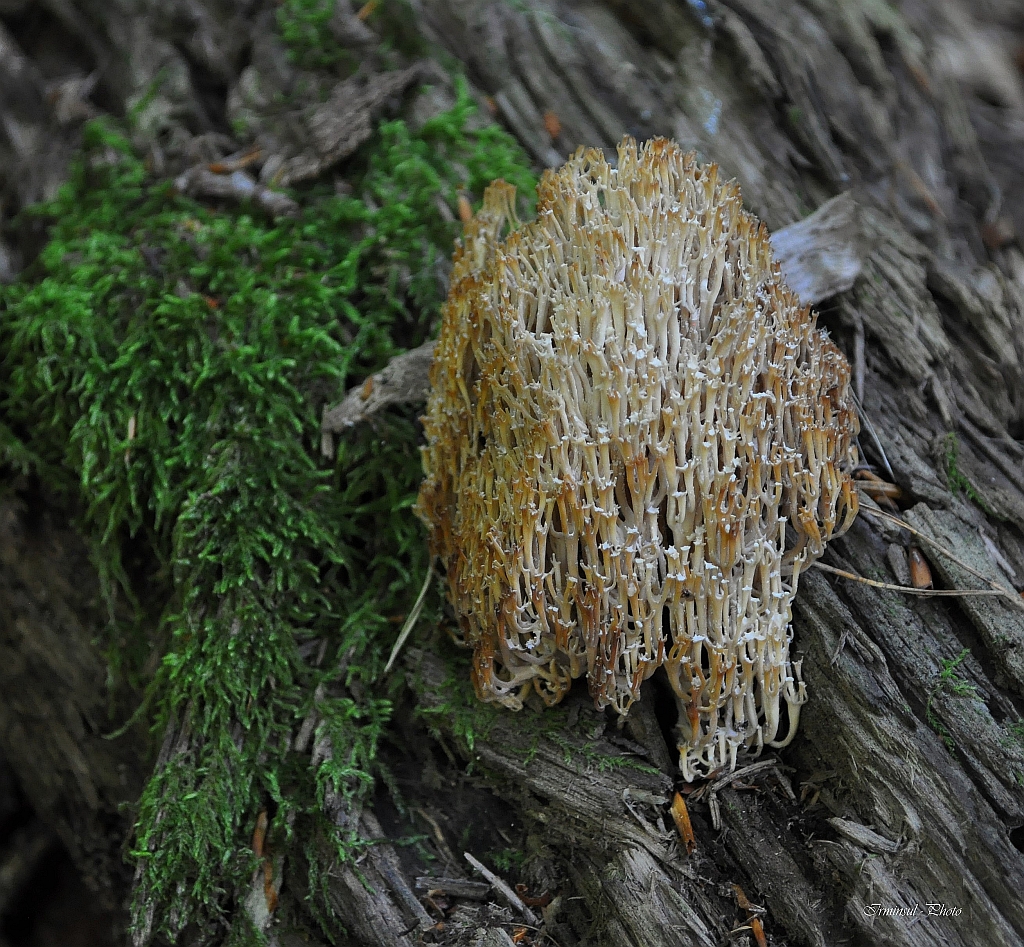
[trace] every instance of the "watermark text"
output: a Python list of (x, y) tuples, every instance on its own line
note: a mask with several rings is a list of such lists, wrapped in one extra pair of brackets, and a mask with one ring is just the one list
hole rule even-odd
[(903, 918), (930, 917), (960, 917), (963, 909), (954, 905), (935, 902), (927, 902), (923, 904), (917, 903), (911, 906), (885, 906), (880, 903), (868, 904), (864, 906), (864, 914), (868, 917), (899, 917)]

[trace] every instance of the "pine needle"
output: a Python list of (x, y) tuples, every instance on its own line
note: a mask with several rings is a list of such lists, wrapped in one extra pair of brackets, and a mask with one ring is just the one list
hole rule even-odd
[(424, 604), (425, 598), (434, 574), (432, 562), (428, 569), (420, 592), (392, 650), (383, 674), (389, 673), (420, 615)]
[(885, 583), (870, 579), (817, 562), (815, 566), (824, 571), (871, 586), (925, 597), (998, 595), (1007, 599), (1017, 607), (1024, 608), (1024, 599), (1014, 591), (989, 578), (957, 557), (946, 546), (897, 517), (882, 510), (862, 506), (860, 512), (884, 519), (908, 531), (938, 551), (977, 578), (991, 586), (989, 589), (965, 590), (956, 589), (950, 590), (917, 589), (912, 587)]

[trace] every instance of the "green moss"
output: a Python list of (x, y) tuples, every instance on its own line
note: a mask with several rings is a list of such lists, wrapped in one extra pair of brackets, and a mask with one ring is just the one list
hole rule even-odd
[[(289, 57), (297, 66), (312, 70), (336, 70), (353, 71), (359, 65), (353, 54), (338, 43), (329, 27), (338, 2), (347, 4), (350, 0), (281, 0), (276, 11), (276, 20), (279, 33), (287, 48)], [(425, 55), (428, 49), (416, 29), (414, 14), (407, 0), (379, 0), (375, 3), (368, 3), (363, 17), (380, 39), (379, 51), (386, 56), (391, 50), (410, 58)]]
[(579, 745), (566, 740), (563, 732), (555, 732), (548, 735), (551, 740), (563, 750), (567, 764), (575, 760), (584, 771), (595, 768), (601, 773), (617, 770), (627, 769), (648, 774), (655, 775), (661, 772), (654, 766), (640, 761), (637, 757), (618, 752), (611, 754), (600, 751), (598, 741), (588, 740)]
[[(462, 652), (448, 639), (433, 644), (432, 653), (445, 662), (447, 674), (440, 685), (430, 685), (429, 700), (418, 703), (416, 712), (438, 739), (447, 731), (461, 743), (472, 759), (477, 740), (494, 739), (495, 727), (511, 722), (515, 729), (515, 747), (504, 747), (520, 756), (527, 767), (533, 761), (544, 742), (561, 750), (564, 763), (583, 772), (596, 769), (602, 772), (626, 768), (648, 773), (658, 773), (657, 769), (631, 756), (618, 753), (608, 754), (601, 750), (599, 741), (586, 732), (587, 722), (579, 722), (571, 728), (565, 703), (540, 710), (528, 704), (515, 714), (492, 703), (484, 703), (476, 698)], [(413, 690), (422, 694), (426, 688), (425, 682), (413, 680)]]
[(527, 853), (520, 849), (507, 847), (490, 853), (489, 860), (496, 869), (504, 875), (520, 872), (527, 860)]
[(5, 467), (16, 471), (24, 475), (38, 465), (38, 459), (22, 440), (15, 435), (5, 424), (0, 423), (0, 467)]
[[(449, 640), (442, 640), (433, 647), (434, 652), (445, 661), (447, 673), (444, 680), (439, 687), (431, 687), (431, 701), (417, 703), (416, 714), (426, 725), (434, 738), (441, 738), (444, 731), (449, 731), (472, 755), (477, 739), (486, 740), (505, 711), (493, 704), (484, 703), (476, 698), (462, 654), (458, 653)], [(423, 681), (414, 680), (413, 688), (418, 694), (424, 691)]]
[[(49, 243), (16, 284), (0, 289), (0, 461), (35, 474), (66, 505), (91, 545), (108, 599), (135, 602), (135, 621), (112, 620), (104, 642), (115, 678), (146, 689), (154, 737), (175, 731), (139, 801), (133, 855), (140, 865), (134, 903), (137, 924), (175, 934), (191, 921), (212, 932), (257, 864), (249, 840), (259, 811), (273, 812), (270, 835), (289, 845), (295, 815), (316, 822), (335, 858), (350, 857), (358, 842), (327, 823), (319, 811), (327, 790), (354, 804), (365, 799), (373, 781), (376, 750), (391, 708), (379, 676), (398, 627), (388, 617), (409, 609), (428, 563), (421, 529), (410, 510), (421, 477), (417, 424), (397, 411), (342, 441), (333, 463), (318, 454), (321, 409), (397, 353), (424, 340), (438, 317), (443, 288), (437, 265), (450, 251), (459, 226), (438, 211), (441, 202), (454, 211), (462, 187), (479, 199), (483, 184), (502, 174), (527, 190), (534, 184), (525, 157), (510, 138), (495, 128), (466, 132), (472, 107), (461, 86), (456, 107), (412, 134), (401, 122), (386, 123), (352, 166), (353, 197), (318, 188), (294, 195), (302, 207), (297, 219), (271, 221), (251, 210), (205, 208), (151, 177), (124, 138), (103, 122), (87, 126), (83, 154), (56, 200), (30, 212), (50, 224)], [(317, 739), (329, 737), (334, 753), (314, 767), (290, 745), (319, 688)], [(145, 663), (153, 648), (163, 655), (155, 676)], [(315, 863), (310, 878), (326, 878), (331, 865)]]
[(347, 54), (334, 38), (329, 28), (330, 20), (334, 14), (337, 0), (284, 0), (277, 6), (276, 17), (278, 31), (288, 50), (289, 58), (298, 65), (312, 69), (329, 67), (342, 60)]
[(933, 704), (936, 695), (941, 691), (946, 691), (960, 697), (974, 699), (978, 699), (977, 687), (961, 677), (957, 670), (970, 652), (966, 647), (956, 657), (941, 660), (938, 680), (929, 693), (926, 708), (926, 718), (930, 726), (940, 735), (950, 752), (955, 750), (955, 742), (947, 729), (934, 711)]
[[(1006, 725), (1004, 734), (1000, 739), (1000, 744), (1014, 752), (1024, 748), (1024, 718), (1019, 718)], [(1020, 785), (1024, 786), (1024, 772), (1014, 769), (1014, 779)]]
[(943, 438), (943, 457), (948, 489), (955, 495), (962, 492), (985, 512), (990, 515), (995, 515), (993, 511), (983, 498), (969, 479), (958, 467), (959, 444), (955, 433), (951, 432)]

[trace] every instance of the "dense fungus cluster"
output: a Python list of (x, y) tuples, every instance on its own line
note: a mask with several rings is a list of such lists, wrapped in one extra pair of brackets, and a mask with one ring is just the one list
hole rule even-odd
[(736, 763), (737, 751), (784, 745), (792, 738), (806, 690), (789, 655), (791, 606), (800, 574), (854, 518), (858, 505), (850, 476), (857, 428), (845, 359), (781, 280), (764, 226), (742, 209), (738, 188), (665, 139), (642, 146), (626, 138), (613, 169), (598, 150), (580, 151), (559, 171), (546, 173), (538, 189), (537, 221), (518, 228), (514, 216), (514, 189), (500, 181), (491, 186), (458, 251), (431, 377), (419, 512), (430, 528), (431, 547), (444, 566), (464, 641), (474, 649), (473, 680), (478, 696), (518, 710), (530, 688), (553, 705), (583, 673), (596, 703), (626, 714), (643, 681), (663, 666), (678, 700), (681, 771), (687, 779)]

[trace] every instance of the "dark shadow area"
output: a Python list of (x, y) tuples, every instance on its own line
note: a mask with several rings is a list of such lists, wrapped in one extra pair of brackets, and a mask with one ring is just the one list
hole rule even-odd
[(0, 757), (0, 945), (10, 947), (113, 947), (119, 943), (114, 916), (96, 907), (96, 897), (84, 884), (69, 855), (57, 838), (39, 821), (5, 760)]

